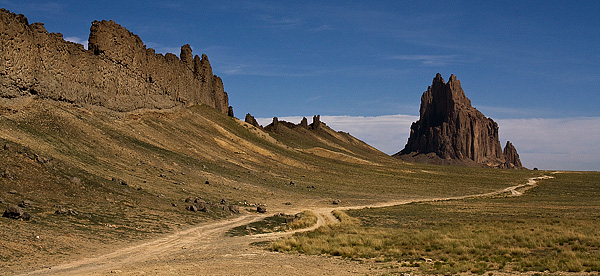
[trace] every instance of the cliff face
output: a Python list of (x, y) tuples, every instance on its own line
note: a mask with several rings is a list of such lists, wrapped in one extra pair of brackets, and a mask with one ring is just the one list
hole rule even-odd
[[(452, 74), (447, 84), (438, 72), (433, 81), (421, 98), (420, 119), (412, 125), (409, 139), (404, 149), (394, 156), (428, 154), (433, 153), (443, 160), (463, 161), (467, 163), (473, 163), (496, 167), (506, 167), (505, 155), (502, 151), (498, 136), (498, 124), (471, 106), (470, 100), (466, 97), (459, 80)], [(511, 155), (510, 163), (517, 167), (522, 167), (517, 155)], [(516, 148), (508, 151), (516, 153)]]
[(172, 54), (155, 54), (154, 50), (145, 46), (139, 37), (112, 21), (94, 21), (90, 29), (88, 51), (81, 45), (65, 41), (60, 33), (48, 33), (41, 23), (29, 24), (26, 17), (1, 9), (0, 14), (0, 91), (0, 97), (9, 98), (35, 95), (44, 98), (75, 103), (97, 105), (118, 111), (129, 111), (141, 108), (168, 108), (180, 105), (206, 104), (226, 114), (228, 110), (228, 98), (220, 78), (212, 74), (212, 69), (206, 55), (192, 57), (192, 51), (189, 45), (182, 46), (180, 58)]

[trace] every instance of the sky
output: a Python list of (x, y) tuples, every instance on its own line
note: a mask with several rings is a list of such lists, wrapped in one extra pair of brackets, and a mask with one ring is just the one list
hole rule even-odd
[(600, 170), (600, 13), (600, 1), (263, 1), (88, 1), (0, 0), (0, 6), (13, 12), (25, 14), (30, 23), (43, 22), (48, 31), (62, 33), (67, 40), (86, 44), (92, 20), (113, 20), (139, 36), (147, 46), (161, 53), (179, 53), (181, 45), (190, 44), (195, 54), (207, 53), (215, 74), (221, 77), (237, 117), (250, 113), (258, 118), (284, 117), (294, 119), (320, 114), (325, 122), (336, 130), (345, 131), (389, 154), (401, 151), (408, 137), (410, 123), (418, 119), (420, 98), (438, 71), (447, 80), (451, 74), (456, 74), (473, 106), (499, 123), (501, 144), (509, 139), (516, 147), (525, 166), (530, 168), (576, 170)]

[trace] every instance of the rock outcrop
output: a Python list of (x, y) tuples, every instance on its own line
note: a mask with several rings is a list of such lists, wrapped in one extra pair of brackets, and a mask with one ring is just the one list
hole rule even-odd
[(291, 122), (280, 120), (276, 117), (274, 117), (272, 123), (266, 126), (265, 126), (264, 130), (271, 132), (277, 132), (282, 125), (289, 129), (301, 128), (315, 131), (319, 129), (323, 126), (326, 126), (326, 124), (320, 121), (320, 115), (313, 115), (313, 122), (308, 126), (308, 121), (305, 116), (298, 125)]
[(262, 127), (257, 121), (254, 116), (253, 116), (249, 113), (247, 113), (245, 117), (245, 122), (258, 128), (261, 128), (262, 130)]
[[(482, 165), (494, 167), (513, 167), (518, 168), (522, 167), (513, 145), (509, 143), (503, 154), (498, 136), (498, 124), (470, 105), (471, 101), (466, 97), (459, 80), (452, 74), (447, 84), (438, 72), (433, 81), (421, 98), (420, 119), (412, 124), (409, 138), (405, 148), (394, 156), (404, 159), (413, 159), (419, 161), (444, 164), (477, 165)], [(419, 155), (429, 155), (428, 159)]]
[(510, 141), (507, 141), (503, 151), (504, 158), (505, 160), (504, 167), (509, 168), (521, 168), (523, 167), (516, 149)]
[(42, 23), (29, 24), (26, 17), (0, 9), (0, 97), (9, 98), (32, 96), (80, 104), (88, 104), (101, 106), (118, 111), (129, 111), (142, 108), (169, 108), (180, 105), (206, 104), (223, 113), (228, 113), (228, 98), (223, 88), (222, 80), (213, 74), (207, 55), (192, 56), (192, 48), (188, 45), (181, 46), (180, 58), (172, 54), (156, 54), (154, 50), (145, 46), (140, 38), (113, 21), (94, 21), (90, 29), (88, 51), (82, 45), (65, 41), (60, 33), (48, 33)]

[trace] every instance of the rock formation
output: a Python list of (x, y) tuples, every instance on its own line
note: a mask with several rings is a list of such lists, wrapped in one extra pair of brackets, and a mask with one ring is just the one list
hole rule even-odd
[(507, 141), (503, 151), (504, 158), (505, 160), (504, 167), (509, 168), (521, 168), (523, 167), (516, 149), (510, 141)]
[(245, 122), (258, 128), (262, 128), (262, 127), (253, 116), (249, 113), (247, 113), (245, 117)]
[(300, 127), (305, 128), (303, 129), (308, 129), (308, 122), (306, 118), (307, 117), (303, 117), (303, 118), (300, 123)]
[(307, 124), (307, 120), (304, 116), (299, 124), (295, 124), (287, 121), (280, 120), (276, 117), (273, 118), (273, 122), (265, 127), (264, 130), (271, 132), (277, 132), (282, 125), (290, 129), (301, 128), (314, 131), (319, 129), (323, 126), (326, 126), (326, 124), (320, 121), (320, 115), (316, 115), (312, 117), (314, 122), (309, 125)]
[(112, 21), (94, 21), (90, 29), (88, 51), (80, 44), (65, 41), (60, 33), (48, 33), (42, 23), (29, 24), (26, 17), (0, 9), (0, 97), (9, 98), (32, 96), (80, 104), (88, 104), (101, 106), (118, 111), (129, 111), (142, 108), (169, 108), (180, 105), (206, 104), (223, 113), (228, 113), (228, 98), (220, 78), (212, 74), (212, 69), (206, 55), (192, 57), (192, 48), (188, 45), (181, 46), (180, 58), (172, 54), (156, 54), (153, 49), (147, 48), (139, 37)]
[(452, 74), (447, 84), (438, 72), (433, 81), (421, 98), (420, 119), (412, 125), (409, 139), (404, 149), (393, 156), (403, 159), (410, 157), (423, 161), (431, 160), (431, 158), (419, 158), (419, 155), (430, 155), (435, 154), (440, 160), (432, 163), (470, 165), (477, 164), (495, 167), (522, 167), (515, 149), (509, 142), (503, 154), (498, 137), (498, 124), (471, 106), (470, 100), (466, 97), (459, 80)]
[(322, 122), (320, 120), (320, 115), (317, 115), (313, 116), (313, 123), (310, 125), (311, 129), (316, 130), (320, 128)]

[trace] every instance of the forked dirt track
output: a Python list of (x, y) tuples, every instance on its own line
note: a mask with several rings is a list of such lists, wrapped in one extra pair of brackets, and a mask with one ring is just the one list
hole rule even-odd
[[(304, 229), (279, 233), (270, 233), (240, 237), (230, 237), (225, 234), (229, 229), (265, 218), (268, 214), (246, 214), (238, 217), (207, 223), (157, 239), (141, 243), (130, 247), (118, 249), (108, 254), (86, 258), (69, 263), (37, 270), (23, 275), (221, 275), (342, 275), (371, 274), (373, 264), (354, 262), (339, 258), (270, 252), (250, 245), (251, 243), (271, 240), (297, 232), (313, 230), (321, 226), (339, 222), (330, 212), (338, 210), (385, 207), (420, 202), (442, 201), (491, 196), (508, 193), (513, 196), (521, 196), (523, 191), (535, 186), (540, 179), (552, 178), (550, 175), (527, 179), (527, 183), (489, 193), (454, 197), (390, 201), (370, 205), (316, 208), (312, 209), (318, 216), (318, 221), (314, 226)], [(279, 211), (296, 212), (301, 210), (290, 209)]]

